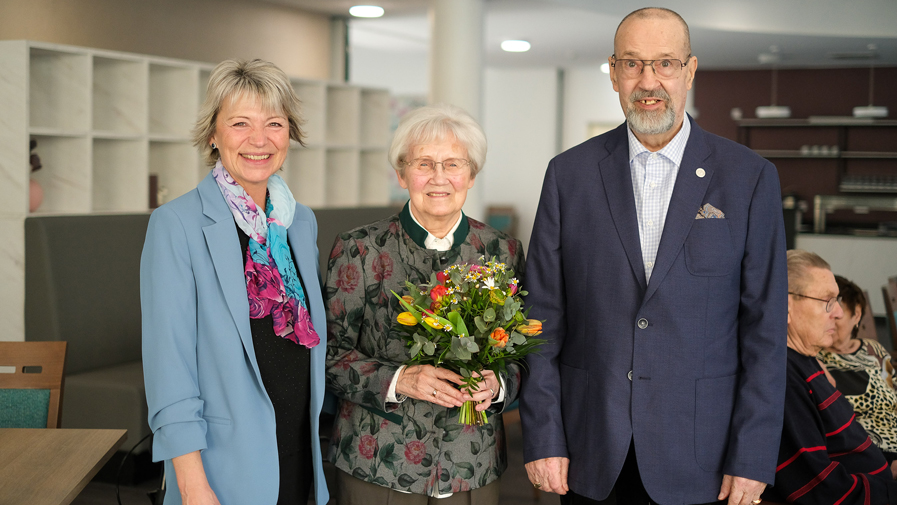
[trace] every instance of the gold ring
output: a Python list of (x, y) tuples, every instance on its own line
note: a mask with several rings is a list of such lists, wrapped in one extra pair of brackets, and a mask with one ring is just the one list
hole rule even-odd
[(436, 397), (438, 392), (435, 388), (432, 393), (434, 397)]
[(751, 502), (755, 505), (760, 504), (762, 501), (762, 499), (756, 499)]
[(542, 484), (540, 483), (534, 483), (533, 485), (535, 489), (540, 489), (542, 486)]

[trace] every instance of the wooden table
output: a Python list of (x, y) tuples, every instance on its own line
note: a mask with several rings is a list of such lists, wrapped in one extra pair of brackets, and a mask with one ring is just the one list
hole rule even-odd
[(0, 429), (0, 505), (66, 505), (72, 502), (90, 480), (109, 459), (126, 438), (126, 430), (74, 429)]

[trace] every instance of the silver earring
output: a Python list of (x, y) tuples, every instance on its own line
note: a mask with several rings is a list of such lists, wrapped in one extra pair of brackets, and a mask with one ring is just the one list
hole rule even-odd
[(217, 148), (217, 145), (214, 143), (211, 144), (211, 149), (214, 150), (218, 149)]

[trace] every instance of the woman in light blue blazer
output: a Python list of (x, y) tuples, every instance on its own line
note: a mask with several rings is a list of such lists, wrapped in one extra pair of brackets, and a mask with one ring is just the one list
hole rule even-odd
[(285, 74), (271, 63), (255, 60), (250, 62), (224, 61), (211, 74), (207, 94), (194, 131), (194, 139), (212, 170), (194, 190), (152, 212), (141, 262), (141, 294), (144, 368), (150, 427), (154, 433), (153, 460), (165, 462), (167, 481), (166, 504), (306, 504), (311, 490), (318, 505), (329, 501), (317, 433), (324, 393), (325, 319), (320, 287), (316, 220), (311, 210), (295, 201), (287, 185), (276, 173), (282, 166), (292, 140), (302, 143), (304, 135), (300, 127), (299, 102)]

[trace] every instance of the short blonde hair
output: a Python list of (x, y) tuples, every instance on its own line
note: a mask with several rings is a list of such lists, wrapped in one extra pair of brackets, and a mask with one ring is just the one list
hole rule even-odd
[(830, 265), (817, 254), (803, 250), (795, 249), (787, 251), (788, 291), (794, 293), (802, 294), (807, 286), (807, 273), (810, 268), (819, 268), (831, 271)]
[(225, 100), (230, 100), (231, 105), (244, 96), (256, 98), (266, 110), (282, 112), (288, 118), (290, 138), (304, 146), (305, 134), (301, 127), (304, 123), (300, 113), (301, 103), (285, 73), (278, 67), (272, 63), (258, 59), (249, 61), (226, 60), (218, 64), (212, 72), (209, 81), (205, 100), (200, 109), (193, 133), (193, 144), (200, 149), (202, 156), (207, 165), (214, 166), (220, 155), (208, 144), (215, 133), (217, 117)]
[(407, 157), (414, 146), (422, 144), (437, 143), (445, 140), (451, 134), (467, 149), (471, 170), (471, 174), (474, 178), (484, 165), (487, 150), (485, 134), (480, 126), (472, 116), (459, 107), (448, 104), (439, 104), (418, 108), (408, 113), (401, 121), (394, 135), (388, 154), (388, 159), (391, 165), (400, 175), (404, 175), (405, 163), (409, 161)]

